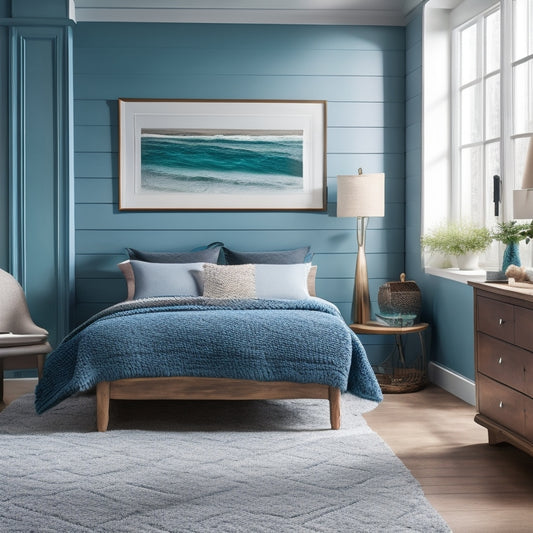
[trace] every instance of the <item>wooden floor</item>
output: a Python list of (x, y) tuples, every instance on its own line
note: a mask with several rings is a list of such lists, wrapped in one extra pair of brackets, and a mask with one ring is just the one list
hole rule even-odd
[[(533, 531), (533, 458), (510, 446), (488, 447), (486, 430), (473, 422), (474, 408), (435, 386), (431, 386), (421, 391), (410, 394), (388, 394), (379, 407), (364, 416), (370, 427), (382, 437), (420, 483), (428, 499), (450, 526), (454, 533), (516, 533)], [(20, 395), (33, 390), (34, 382), (22, 380), (6, 381), (5, 394), (7, 404)]]
[(420, 483), (428, 499), (450, 526), (454, 533), (513, 533), (533, 531), (533, 458), (508, 445), (487, 446), (487, 431), (473, 421), (476, 409), (437, 387), (431, 386), (421, 391), (409, 394), (387, 394), (379, 408), (365, 415), (368, 425), (383, 438)]

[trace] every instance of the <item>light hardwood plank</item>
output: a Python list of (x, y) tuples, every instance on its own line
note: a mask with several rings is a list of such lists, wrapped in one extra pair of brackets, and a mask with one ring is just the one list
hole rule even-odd
[(386, 395), (382, 404), (373, 411), (364, 415), (368, 423), (389, 445), (420, 483), (428, 499), (448, 523), (455, 533), (519, 532), (532, 530), (533, 518), (533, 458), (521, 451), (508, 445), (489, 446), (487, 431), (474, 422), (475, 408), (437, 387), (430, 386), (423, 390), (410, 394)]

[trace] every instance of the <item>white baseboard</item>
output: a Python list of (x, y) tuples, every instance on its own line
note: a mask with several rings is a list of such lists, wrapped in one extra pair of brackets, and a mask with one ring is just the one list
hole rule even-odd
[(35, 385), (38, 383), (38, 378), (34, 377), (24, 377), (20, 378), (14, 377), (16, 378), (5, 378), (4, 382), (7, 383), (9, 382), (12, 383), (33, 382)]
[(430, 362), (428, 366), (428, 375), (431, 382), (471, 405), (476, 405), (475, 382), (449, 369), (434, 362)]

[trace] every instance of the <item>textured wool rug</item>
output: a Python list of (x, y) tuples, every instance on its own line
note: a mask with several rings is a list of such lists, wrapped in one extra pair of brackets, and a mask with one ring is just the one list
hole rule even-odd
[(105, 433), (95, 433), (95, 397), (82, 395), (69, 399), (39, 417), (33, 410), (33, 395), (27, 395), (13, 402), (0, 416), (0, 531), (19, 532), (322, 532), (411, 532), (450, 531), (447, 525), (426, 500), (417, 481), (379, 436), (370, 429), (360, 414), (374, 405), (343, 394), (341, 431), (330, 430), (328, 404), (319, 400), (224, 402), (112, 402), (110, 429)]

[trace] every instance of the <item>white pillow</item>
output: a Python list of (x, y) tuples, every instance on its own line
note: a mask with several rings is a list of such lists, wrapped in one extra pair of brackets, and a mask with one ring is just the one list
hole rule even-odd
[(200, 262), (196, 263), (153, 263), (135, 260), (129, 260), (133, 270), (135, 287), (133, 299), (166, 296), (200, 296), (201, 290), (195, 277), (194, 274), (201, 272), (204, 263)]
[(247, 298), (270, 299), (305, 299), (310, 297), (308, 286), (308, 277), (311, 266), (308, 262), (301, 264), (284, 264), (276, 265), (268, 264), (222, 265), (204, 264), (203, 271), (204, 288), (203, 295), (210, 298)]
[(260, 299), (306, 299), (310, 297), (307, 284), (309, 272), (311, 267), (310, 263), (301, 263), (299, 264), (284, 264), (280, 265), (256, 264), (255, 269), (256, 297)]

